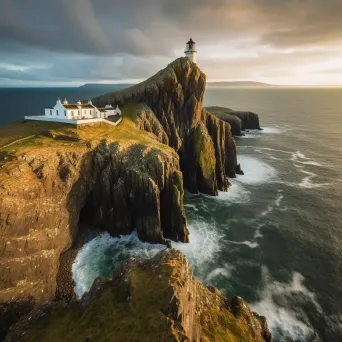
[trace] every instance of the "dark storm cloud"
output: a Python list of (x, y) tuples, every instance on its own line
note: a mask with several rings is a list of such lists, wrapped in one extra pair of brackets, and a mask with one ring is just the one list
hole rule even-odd
[[(203, 48), (212, 58), (208, 60), (203, 53), (202, 58), (210, 77), (216, 77), (216, 69), (212, 65), (222, 65), (225, 70), (240, 70), (245, 74), (252, 62), (259, 67), (268, 66), (272, 58), (278, 59), (277, 51), (267, 52), (264, 47), (279, 50), (280, 58), (289, 68), (296, 58), (283, 55), (283, 50), (309, 49), (305, 51), (297, 52), (300, 60), (315, 58), (316, 53), (309, 50), (318, 47), (330, 49), (341, 43), (342, 0), (226, 0), (125, 0), (1, 0), (0, 21), (0, 78), (7, 79), (39, 80), (100, 79), (145, 78), (176, 57), (175, 51), (181, 53), (185, 40), (192, 34), (198, 43), (198, 48)], [(248, 50), (254, 50), (258, 60), (244, 56)], [(222, 56), (217, 62), (215, 52), (222, 53), (230, 65), (228, 69)], [(218, 43), (226, 50), (214, 51), (210, 47)], [(9, 63), (19, 68), (8, 67)], [(272, 66), (276, 61), (272, 60)]]
[(300, 44), (316, 44), (339, 39), (341, 35), (341, 0), (317, 1), (313, 0), (293, 1), (251, 1), (157, 0), (130, 0), (126, 1), (100, 0), (37, 0), (33, 1), (21, 0), (3, 0), (1, 5), (0, 20), (0, 37), (4, 40), (11, 40), (22, 44), (39, 46), (58, 51), (68, 51), (102, 55), (121, 52), (138, 55), (163, 53), (170, 54), (176, 43), (172, 36), (184, 38), (184, 34), (195, 33), (199, 38), (203, 36), (202, 42), (209, 42), (213, 40), (253, 33), (260, 33), (265, 43), (284, 46), (294, 46)]

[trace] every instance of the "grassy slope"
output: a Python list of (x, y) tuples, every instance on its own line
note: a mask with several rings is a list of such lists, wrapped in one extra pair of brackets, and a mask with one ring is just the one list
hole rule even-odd
[(134, 122), (140, 106), (139, 104), (131, 103), (122, 108), (123, 120), (118, 126), (114, 126), (104, 123), (84, 125), (77, 128), (71, 125), (51, 122), (28, 121), (18, 122), (5, 126), (0, 126), (0, 163), (6, 161), (6, 168), (12, 164), (18, 165), (18, 155), (39, 150), (42, 152), (55, 150), (59, 151), (64, 150), (86, 149), (89, 144), (93, 144), (105, 139), (110, 142), (120, 142), (123, 146), (126, 145), (138, 144), (147, 147), (157, 147), (164, 150), (168, 149), (168, 147), (156, 141), (153, 135), (137, 129)]

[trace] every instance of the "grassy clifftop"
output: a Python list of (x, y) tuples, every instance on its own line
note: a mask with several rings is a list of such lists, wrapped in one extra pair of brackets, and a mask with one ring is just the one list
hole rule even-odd
[(136, 128), (135, 121), (138, 112), (141, 108), (141, 105), (134, 103), (128, 103), (122, 109), (124, 115), (122, 123), (115, 127), (104, 123), (90, 124), (77, 127), (71, 125), (52, 122), (34, 121), (25, 120), (27, 121), (18, 122), (5, 126), (0, 126), (0, 153), (14, 153), (22, 151), (27, 151), (32, 148), (51, 147), (59, 147), (66, 146), (64, 142), (75, 143), (74, 147), (79, 146), (83, 146), (88, 143), (93, 143), (105, 138), (115, 141), (138, 143), (147, 145), (156, 144), (156, 141), (153, 136), (145, 133)]
[(32, 121), (21, 122), (0, 128), (0, 227), (1, 235), (0, 248), (2, 252), (0, 268), (1, 279), (0, 288), (0, 301), (18, 300), (32, 296), (37, 300), (54, 299), (56, 288), (56, 276), (58, 269), (60, 254), (70, 248), (78, 233), (78, 223), (80, 219), (107, 231), (114, 236), (121, 234), (130, 234), (134, 228), (142, 240), (153, 242), (163, 242), (165, 237), (186, 242), (188, 238), (183, 203), (183, 184), (178, 155), (171, 147), (161, 143), (150, 133), (137, 129), (134, 120), (141, 105), (130, 103), (123, 107), (124, 119), (117, 127), (103, 123), (76, 127), (69, 125)]

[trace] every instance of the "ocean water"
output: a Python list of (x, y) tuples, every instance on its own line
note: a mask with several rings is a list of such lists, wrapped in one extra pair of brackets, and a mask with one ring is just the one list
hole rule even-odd
[[(264, 131), (250, 131), (245, 137), (237, 138), (238, 159), (246, 175), (231, 180), (233, 186), (228, 193), (221, 192), (218, 197), (186, 193), (185, 204), (191, 242), (187, 244), (173, 243), (174, 247), (180, 249), (188, 258), (197, 279), (217, 287), (228, 297), (238, 295), (244, 298), (255, 312), (266, 316), (275, 341), (342, 341), (342, 101), (342, 88), (232, 88), (208, 88), (205, 94), (205, 105), (221, 105), (240, 110), (249, 110), (258, 113)], [(141, 243), (135, 234), (115, 239), (105, 233), (86, 244), (79, 252), (73, 266), (73, 275), (76, 282), (76, 293), (80, 296), (89, 289), (93, 280), (99, 275), (109, 276), (120, 261), (130, 257), (149, 257), (165, 246)]]
[(112, 86), (101, 85), (101, 86), (87, 87), (51, 88), (0, 88), (0, 101), (1, 105), (0, 118), (0, 126), (24, 119), (24, 116), (33, 115), (44, 115), (44, 108), (52, 108), (55, 104), (58, 97), (62, 100), (66, 97), (68, 101), (74, 103), (78, 101), (91, 98), (116, 90), (121, 89), (121, 86)]

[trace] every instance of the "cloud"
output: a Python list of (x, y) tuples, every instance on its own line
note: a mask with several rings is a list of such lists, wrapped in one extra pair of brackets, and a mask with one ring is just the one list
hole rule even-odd
[(296, 76), (296, 69), (306, 63), (334, 60), (339, 56), (338, 48), (341, 42), (340, 18), (342, 11), (342, 2), (338, 0), (231, 0), (143, 0), (34, 0), (2, 0), (0, 15), (0, 61), (7, 66), (0, 67), (0, 85), (6, 85), (6, 79), (53, 81), (78, 79), (91, 80), (113, 80), (123, 78), (146, 78), (182, 53), (185, 40), (192, 36), (197, 41), (199, 51), (198, 62), (204, 67), (209, 78), (240, 79), (262, 77), (278, 76), (282, 72)]

